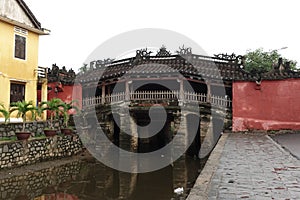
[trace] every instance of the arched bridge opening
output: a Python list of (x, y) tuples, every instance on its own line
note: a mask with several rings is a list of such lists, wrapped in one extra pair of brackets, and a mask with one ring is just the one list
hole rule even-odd
[[(161, 114), (159, 112), (155, 113), (154, 111), (151, 116), (151, 120), (148, 111), (139, 111), (134, 113), (134, 118), (138, 126), (137, 130), (137, 134), (149, 135), (149, 137), (143, 138), (139, 137), (138, 142), (138, 152), (141, 153), (151, 152), (160, 149), (170, 142), (172, 138), (171, 127), (172, 115), (168, 114), (165, 121), (164, 122), (160, 121), (158, 116), (156, 116)], [(161, 127), (157, 130), (155, 130), (151, 127)]]

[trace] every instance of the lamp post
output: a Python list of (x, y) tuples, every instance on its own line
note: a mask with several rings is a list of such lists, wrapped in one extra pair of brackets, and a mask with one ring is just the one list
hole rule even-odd
[(283, 50), (289, 48), (285, 46), (286, 47), (282, 47), (278, 49), (272, 50), (274, 51), (278, 51)]

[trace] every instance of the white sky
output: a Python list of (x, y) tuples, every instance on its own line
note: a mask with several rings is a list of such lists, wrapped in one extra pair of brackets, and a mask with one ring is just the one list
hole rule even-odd
[(133, 0), (113, 0), (109, 1), (93, 0), (24, 0), (37, 18), (41, 23), (43, 27), (51, 30), (51, 35), (40, 37), (39, 54), (39, 66), (50, 67), (53, 63), (77, 70), (95, 48), (105, 41), (118, 34), (140, 28), (162, 28), (178, 32), (192, 39), (206, 51), (208, 55), (223, 53), (245, 54), (247, 49), (254, 49), (262, 47), (266, 50), (279, 49), (283, 47), (289, 47), (279, 51), (283, 56), (297, 61), (300, 66), (300, 22), (300, 8), (297, 1), (288, 0), (282, 1), (254, 0), (189, 0), (185, 1), (181, 0), (153, 0), (149, 1)]

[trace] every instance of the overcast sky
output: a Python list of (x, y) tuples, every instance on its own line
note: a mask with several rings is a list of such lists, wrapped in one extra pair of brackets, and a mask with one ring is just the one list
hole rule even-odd
[(245, 54), (247, 49), (254, 49), (262, 47), (266, 50), (279, 49), (283, 47), (289, 47), (279, 51), (283, 56), (297, 61), (300, 66), (300, 31), (299, 24), (300, 14), (298, 1), (287, 0), (283, 1), (251, 0), (208, 0), (204, 1), (196, 0), (185, 1), (173, 0), (153, 0), (149, 1), (133, 0), (113, 0), (109, 1), (93, 0), (87, 0), (83, 1), (75, 0), (24, 0), (40, 22), (43, 27), (51, 30), (51, 35), (40, 37), (39, 54), (39, 66), (50, 67), (53, 63), (77, 70), (93, 50), (107, 40), (121, 33), (142, 28), (162, 28), (178, 32), (192, 39), (206, 51), (208, 55), (220, 53), (228, 53)]

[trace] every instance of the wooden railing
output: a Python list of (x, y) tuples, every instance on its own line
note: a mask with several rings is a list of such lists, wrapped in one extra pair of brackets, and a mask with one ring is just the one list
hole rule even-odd
[(131, 92), (130, 95), (130, 100), (166, 100), (175, 100), (179, 99), (179, 91), (138, 91), (134, 92)]
[[(190, 92), (184, 91), (182, 97), (179, 91), (133, 91), (135, 92), (130, 92), (129, 97), (129, 101), (159, 101), (166, 100), (170, 101), (173, 100), (181, 100), (185, 102), (192, 103), (211, 103), (212, 105), (224, 107), (231, 107), (232, 101), (225, 97), (215, 96), (213, 95), (209, 97), (205, 94)], [(83, 106), (92, 106), (96, 105), (116, 103), (121, 102), (126, 100), (126, 95), (125, 92), (118, 93), (104, 96), (104, 100), (101, 96), (94, 97), (90, 97), (83, 99)]]
[(184, 92), (184, 99), (188, 102), (198, 102), (202, 103), (204, 102), (208, 102), (207, 95), (205, 94), (198, 93), (188, 92)]

